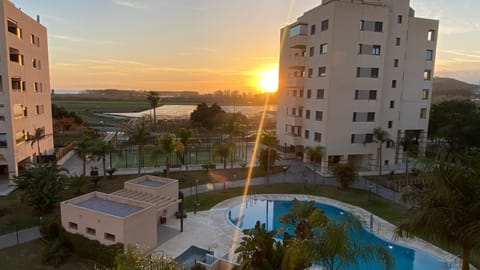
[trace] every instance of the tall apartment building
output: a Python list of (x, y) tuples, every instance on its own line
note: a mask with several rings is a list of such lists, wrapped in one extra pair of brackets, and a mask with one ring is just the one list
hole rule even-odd
[[(277, 123), (277, 132), (281, 145), (300, 153), (304, 152), (305, 147), (325, 146), (325, 157), (321, 166), (333, 165), (338, 162), (352, 162), (362, 169), (376, 169), (380, 163), (386, 167), (403, 162), (404, 150), (399, 142), (408, 134), (418, 138), (425, 137), (427, 132), (439, 21), (415, 17), (415, 12), (409, 5), (410, 0), (323, 0), (321, 5), (305, 13), (294, 23), (283, 28), (281, 34), (280, 70)], [(378, 150), (372, 133), (375, 127), (387, 131), (394, 143), (383, 146), (382, 161), (378, 159)]]
[[(33, 134), (35, 129), (41, 128), (46, 135), (52, 134), (52, 127), (48, 56), (47, 31), (45, 27), (39, 23), (39, 17), (36, 21), (24, 13), (8, 0), (1, 0), (0, 10), (1, 14), (0, 71), (0, 174), (5, 178), (16, 175), (31, 162), (35, 162), (35, 158), (38, 154), (36, 144), (32, 146), (28, 139)], [(53, 149), (53, 136), (47, 136), (39, 142), (41, 154), (51, 153)]]

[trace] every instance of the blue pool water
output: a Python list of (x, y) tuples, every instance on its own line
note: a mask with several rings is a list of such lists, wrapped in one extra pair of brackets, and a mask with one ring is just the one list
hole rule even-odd
[[(238, 224), (241, 229), (253, 228), (258, 219), (262, 223), (266, 223), (267, 230), (275, 230), (282, 227), (292, 235), (294, 234), (292, 228), (285, 225), (279, 222), (279, 217), (288, 212), (291, 206), (291, 201), (273, 200), (265, 200), (258, 199), (249, 201), (244, 209), (243, 215), (239, 218), (240, 205), (233, 207), (227, 211), (227, 216), (232, 223), (236, 225)], [(424, 251), (408, 248), (399, 245), (382, 239), (378, 237), (363, 228), (361, 232), (357, 232), (354, 238), (361, 243), (376, 243), (388, 249), (394, 259), (394, 270), (447, 270), (456, 269), (449, 267), (448, 263)], [(316, 203), (316, 207), (320, 208), (326, 215), (330, 219), (341, 222), (345, 220), (348, 214), (344, 210), (328, 205)], [(358, 265), (349, 265), (341, 269), (347, 270), (383, 270), (381, 264), (374, 262), (367, 263), (360, 261)], [(240, 218), (240, 224), (237, 223)]]

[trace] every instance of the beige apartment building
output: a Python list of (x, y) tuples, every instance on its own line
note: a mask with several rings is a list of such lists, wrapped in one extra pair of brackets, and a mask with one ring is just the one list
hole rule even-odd
[[(1, 17), (0, 68), (0, 173), (3, 178), (11, 178), (19, 173), (19, 171), (30, 163), (35, 161), (38, 154), (37, 145), (32, 147), (28, 139), (37, 127), (44, 130), (44, 134), (52, 134), (51, 103), (50, 94), (47, 30), (39, 21), (39, 16), (36, 21), (24, 13), (8, 0), (1, 0), (0, 10)], [(53, 152), (53, 136), (46, 136), (40, 143), (40, 150), (42, 154)]]
[[(415, 12), (409, 5), (410, 0), (323, 0), (321, 5), (305, 13), (294, 22), (281, 30), (281, 45), (277, 133), (281, 145), (301, 155), (306, 147), (325, 147), (325, 157), (322, 161), (322, 168), (341, 162), (353, 162), (362, 170), (376, 170), (380, 162), (387, 169), (393, 169), (404, 161), (404, 151), (400, 142), (407, 134), (416, 137), (422, 145), (427, 133), (439, 21), (415, 17)], [(383, 145), (382, 160), (378, 160), (378, 148), (373, 136), (375, 127), (387, 131), (394, 144)]]

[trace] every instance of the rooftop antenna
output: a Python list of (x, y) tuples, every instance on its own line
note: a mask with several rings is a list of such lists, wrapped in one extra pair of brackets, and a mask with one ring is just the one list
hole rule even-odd
[(36, 18), (37, 23), (40, 23), (40, 15), (37, 15)]

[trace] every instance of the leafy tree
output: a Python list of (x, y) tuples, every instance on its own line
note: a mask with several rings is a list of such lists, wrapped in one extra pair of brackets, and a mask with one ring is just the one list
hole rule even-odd
[(463, 251), (462, 260), (462, 270), (469, 270), (470, 257), (472, 250), (480, 248), (480, 204), (478, 200), (480, 196), (480, 159), (477, 157), (471, 159), (458, 160), (454, 163), (450, 162), (432, 162), (433, 179), (431, 188), (424, 191), (415, 192), (408, 194), (408, 198), (414, 202), (409, 210), (408, 217), (405, 222), (398, 226), (396, 231), (397, 237), (411, 237), (415, 234), (430, 240), (437, 240), (454, 245), (459, 245)]
[(231, 155), (235, 146), (235, 145), (233, 142), (229, 141), (230, 142), (216, 143), (214, 145), (214, 154), (213, 152), (214, 157), (219, 156), (220, 156), (223, 162), (223, 166), (225, 170), (227, 166), (227, 161), (228, 157), (231, 157)]
[(149, 129), (144, 125), (140, 124), (131, 129), (130, 128), (127, 132), (129, 138), (127, 142), (130, 145), (136, 145), (137, 147), (138, 154), (139, 158), (138, 165), (138, 174), (140, 174), (142, 166), (144, 165), (144, 153), (145, 145), (149, 143), (152, 138), (152, 136)]
[(279, 264), (283, 251), (281, 246), (274, 238), (276, 231), (267, 231), (265, 223), (261, 224), (260, 221), (257, 221), (254, 228), (250, 229), (244, 229), (243, 232), (244, 236), (243, 236), (239, 246), (234, 252), (239, 254), (238, 261), (241, 262), (240, 269), (278, 269)]
[(225, 112), (218, 104), (214, 103), (213, 105), (209, 106), (205, 103), (200, 103), (197, 107), (191, 114), (190, 119), (193, 125), (198, 127), (202, 127), (209, 131), (213, 131), (216, 127), (217, 128), (221, 127), (224, 121), (225, 116)]
[(151, 90), (147, 96), (147, 100), (149, 104), (153, 110), (153, 128), (155, 131), (157, 122), (156, 119), (156, 108), (159, 106), (161, 98), (160, 97), (157, 92), (152, 91)]
[(442, 141), (446, 141), (448, 145), (448, 154), (462, 152), (471, 147), (480, 147), (480, 140), (478, 136), (480, 132), (480, 112), (478, 107), (475, 102), (467, 101), (452, 100), (436, 104), (431, 107), (429, 126), (429, 138), (433, 140)]
[(80, 141), (79, 141), (75, 144), (74, 151), (82, 160), (82, 175), (85, 176), (86, 174), (86, 162), (88, 154), (91, 153), (91, 147), (92, 145), (90, 140), (85, 138)]
[(159, 156), (164, 154), (166, 157), (166, 176), (169, 177), (170, 168), (171, 164), (170, 155), (175, 153), (180, 155), (184, 153), (184, 145), (176, 138), (175, 134), (168, 133), (170, 134), (165, 134), (158, 138), (157, 144), (152, 151), (152, 156), (155, 158)]
[(37, 213), (42, 214), (48, 213), (60, 199), (60, 192), (64, 189), (66, 181), (66, 176), (64, 172), (68, 172), (66, 169), (62, 169), (54, 163), (41, 163), (32, 166), (31, 168), (24, 171), (20, 175), (15, 177), (14, 181), (18, 189), (22, 191), (22, 200), (32, 207)]
[(402, 139), (399, 144), (403, 147), (403, 151), (406, 158), (406, 164), (405, 171), (406, 177), (408, 180), (409, 174), (409, 164), (410, 158), (417, 158), (420, 156), (421, 152), (419, 144), (419, 138), (413, 134), (406, 134)]
[(84, 176), (73, 176), (69, 178), (67, 182), (69, 187), (75, 190), (75, 193), (78, 195), (82, 193), (82, 190), (88, 181), (88, 178)]
[(155, 257), (151, 255), (145, 256), (141, 256), (136, 253), (134, 248), (129, 245), (124, 253), (118, 254), (115, 258), (115, 270), (134, 270), (138, 269), (147, 270), (180, 270), (183, 268), (174, 260), (166, 256)]
[(347, 264), (351, 264), (358, 265), (359, 261), (370, 261), (379, 260), (383, 265), (385, 270), (392, 269), (393, 265), (392, 258), (386, 249), (382, 246), (375, 244), (360, 243), (353, 236), (362, 230), (362, 226), (355, 218), (351, 218), (341, 224), (330, 220), (323, 227), (321, 233), (317, 234), (309, 244), (309, 252), (308, 256), (314, 261), (319, 262), (328, 270), (334, 270), (341, 269)]
[[(306, 149), (306, 153), (310, 160), (314, 164), (320, 164), (321, 166), (321, 162), (324, 155), (324, 147), (318, 146), (314, 148), (312, 147), (307, 147)], [(316, 171), (315, 169), (314, 178), (314, 183), (316, 183)]]
[(259, 163), (261, 168), (268, 173), (269, 173), (271, 169), (274, 165), (276, 160), (277, 160), (281, 157), (280, 156), (276, 150), (274, 149), (265, 148), (260, 150), (259, 157), (258, 156)]
[[(99, 140), (93, 145), (91, 150), (93, 155), (102, 160), (103, 172), (104, 177), (106, 174), (106, 156), (107, 154), (112, 155), (110, 154), (116, 150), (116, 149), (112, 144), (101, 139), (102, 140)], [(111, 159), (110, 161), (110, 167), (111, 165)]]
[(336, 178), (336, 179), (340, 184), (343, 189), (348, 189), (350, 185), (354, 182), (356, 174), (356, 167), (351, 163), (338, 163), (334, 168), (333, 173)]
[(37, 145), (37, 153), (39, 157), (40, 162), (41, 160), (40, 141), (49, 136), (52, 134), (45, 134), (45, 129), (43, 128), (35, 128), (34, 130), (34, 134), (29, 136), (27, 140), (28, 141), (32, 144), (31, 145), (32, 149), (35, 144)]
[(393, 141), (387, 131), (383, 130), (380, 128), (375, 128), (373, 132), (373, 139), (377, 144), (377, 155), (378, 163), (379, 175), (380, 177), (382, 172), (383, 158), (382, 160), (383, 145), (389, 143), (393, 143)]

